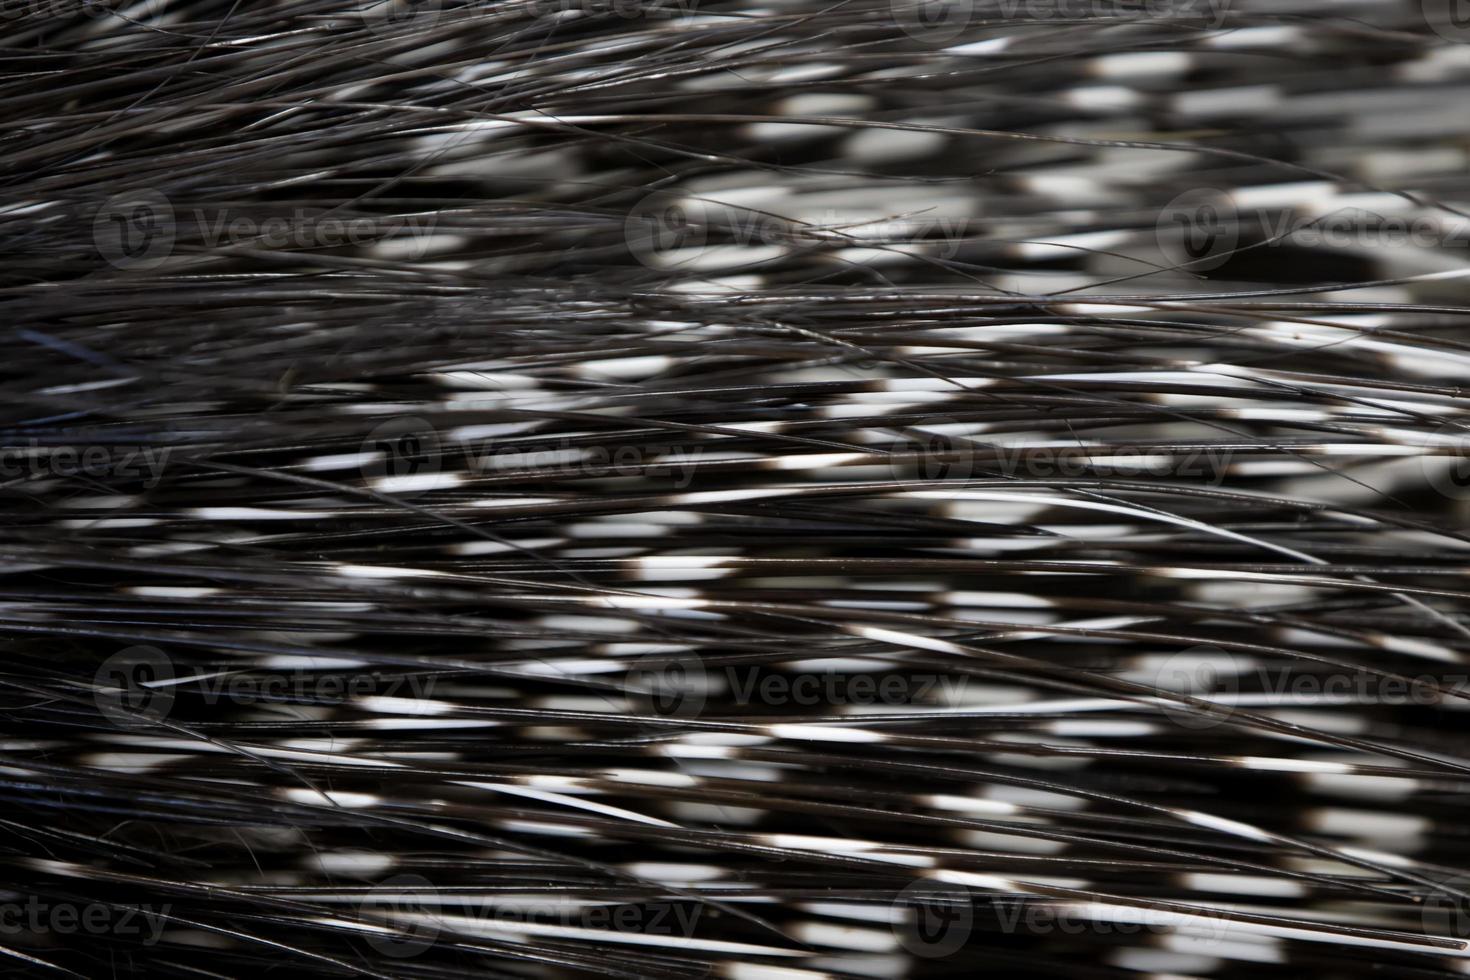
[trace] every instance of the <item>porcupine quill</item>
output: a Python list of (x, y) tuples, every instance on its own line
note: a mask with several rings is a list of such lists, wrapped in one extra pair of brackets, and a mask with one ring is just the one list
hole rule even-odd
[(1446, 2), (1260, 0), (511, 0), (414, 3), (9, 0), (0, 9), (0, 319), (9, 333), (0, 470), (0, 959), (11, 976), (713, 977), (740, 980), (977, 976), (1086, 978), (1461, 977), (1470, 963), (1468, 522), (1470, 29)]

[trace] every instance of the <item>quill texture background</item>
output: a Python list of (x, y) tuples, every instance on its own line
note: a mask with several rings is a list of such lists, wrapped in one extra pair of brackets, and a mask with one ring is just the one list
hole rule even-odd
[(1470, 31), (1451, 4), (1386, 2), (838, 2), (727, 0), (437, 2), (368, 8), (311, 0), (100, 3), (6, 3), (0, 73), (0, 322), (7, 324), (0, 552), (0, 952), (16, 975), (634, 977), (1450, 977), (1470, 964), (1466, 567)]

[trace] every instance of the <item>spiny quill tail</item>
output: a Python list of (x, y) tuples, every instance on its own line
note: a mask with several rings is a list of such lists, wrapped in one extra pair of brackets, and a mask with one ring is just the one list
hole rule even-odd
[(1440, 3), (856, 3), (520, 0), (354, 6), (334, 1), (37, 3), (5, 12), (0, 297), (11, 332), (3, 402), (0, 669), (0, 956), (16, 975), (224, 977), (272, 970), (380, 977), (717, 977), (735, 980), (1000, 975), (1084, 978), (1462, 976), (1470, 963), (1467, 551), (1470, 32)]

